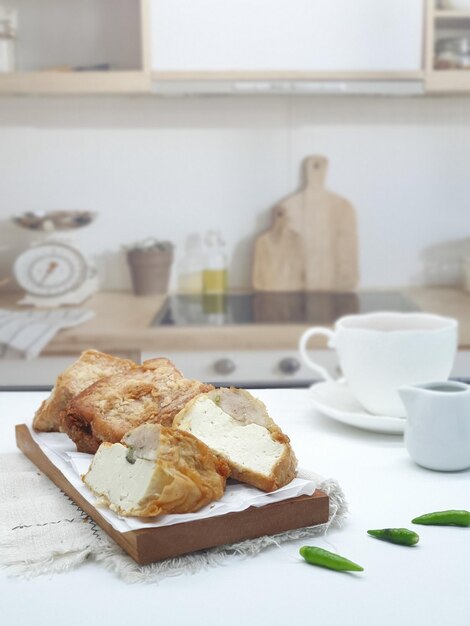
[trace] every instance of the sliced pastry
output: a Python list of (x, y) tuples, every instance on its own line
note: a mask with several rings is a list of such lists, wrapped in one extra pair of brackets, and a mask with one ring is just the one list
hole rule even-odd
[(33, 422), (33, 428), (38, 431), (59, 431), (62, 415), (72, 397), (78, 394), (101, 378), (114, 374), (128, 371), (137, 366), (134, 362), (94, 350), (87, 350), (81, 354), (80, 358), (59, 375), (50, 396), (43, 402), (35, 414)]
[(288, 438), (268, 415), (265, 405), (245, 390), (232, 388), (221, 388), (198, 396), (189, 402), (175, 418), (173, 423), (174, 427), (190, 433), (208, 445), (213, 452), (228, 463), (231, 470), (231, 476), (239, 481), (253, 485), (267, 492), (273, 491), (287, 484), (295, 477), (297, 462)]
[(127, 432), (143, 423), (157, 423), (166, 426), (171, 426), (174, 417), (185, 405), (188, 401), (201, 393), (211, 390), (213, 386), (184, 378), (180, 371), (168, 359), (161, 358), (146, 361), (140, 366), (136, 366), (130, 370), (101, 379), (73, 398), (69, 404), (62, 420), (61, 428), (76, 444), (79, 452), (95, 453), (102, 442), (118, 443)]
[(125, 516), (156, 516), (161, 514), (194, 512), (211, 502), (222, 497), (229, 472), (228, 465), (215, 456), (204, 443), (188, 433), (154, 424), (144, 424), (127, 433), (121, 443), (105, 443), (101, 444), (83, 481), (100, 500), (118, 514)]

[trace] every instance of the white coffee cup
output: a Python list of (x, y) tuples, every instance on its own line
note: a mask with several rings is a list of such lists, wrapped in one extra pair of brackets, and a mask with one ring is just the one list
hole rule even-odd
[(470, 468), (470, 386), (457, 381), (446, 381), (405, 387), (398, 390), (407, 410), (407, 418), (405, 426), (405, 446), (412, 459), (418, 464), (426, 468), (441, 471), (457, 471)]
[(299, 342), (300, 354), (307, 365), (325, 379), (330, 381), (334, 380), (323, 367), (311, 360), (307, 350), (307, 344), (310, 338), (317, 335), (325, 335), (329, 340), (328, 345), (337, 351), (340, 367), (351, 390), (366, 410), (373, 414), (402, 417), (407, 413), (397, 391), (399, 387), (448, 379), (456, 356), (458, 323), (455, 319), (424, 313), (396, 313), (381, 312), (361, 315), (351, 315), (339, 319), (333, 329), (317, 327), (306, 330)]

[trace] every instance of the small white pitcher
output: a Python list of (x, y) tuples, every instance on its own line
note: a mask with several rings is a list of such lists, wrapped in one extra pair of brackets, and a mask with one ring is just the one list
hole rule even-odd
[(426, 468), (439, 471), (456, 471), (470, 468), (470, 386), (460, 382), (446, 381), (402, 387), (398, 391), (407, 411), (407, 418), (405, 426), (405, 445), (412, 459), (418, 464)]

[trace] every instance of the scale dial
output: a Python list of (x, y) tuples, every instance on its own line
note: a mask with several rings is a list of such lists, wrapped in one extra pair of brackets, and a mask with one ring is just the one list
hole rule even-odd
[(43, 297), (53, 297), (66, 294), (79, 288), (87, 278), (88, 268), (86, 261), (80, 252), (67, 244), (56, 242), (49, 242), (32, 247), (21, 254), (16, 260), (13, 268), (15, 277), (20, 286), (30, 294)]

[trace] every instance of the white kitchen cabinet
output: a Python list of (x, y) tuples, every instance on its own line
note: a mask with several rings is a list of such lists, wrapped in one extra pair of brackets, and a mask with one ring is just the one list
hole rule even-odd
[[(165, 355), (189, 378), (207, 381), (215, 381), (221, 385), (230, 385), (278, 387), (301, 386), (318, 377), (302, 363), (299, 369), (290, 373), (283, 371), (282, 363), (284, 359), (301, 361), (296, 349), (291, 350), (269, 350), (179, 351), (165, 351)], [(58, 375), (76, 360), (78, 354), (71, 356), (41, 356), (33, 360), (17, 359), (0, 360), (0, 390), (17, 389), (41, 389), (53, 386)], [(336, 354), (331, 350), (315, 350), (310, 353), (311, 358), (330, 371), (333, 376), (340, 376)], [(451, 376), (468, 379), (470, 375), (470, 351), (462, 350), (458, 352)], [(233, 370), (223, 374), (219, 374), (217, 364), (222, 360), (230, 360), (234, 366)], [(141, 354), (141, 361), (162, 356), (162, 352), (148, 351)], [(138, 360), (137, 355), (122, 355), (129, 356)]]
[[(182, 351), (166, 351), (165, 355), (189, 378), (206, 381), (210, 381), (222, 386), (265, 387), (286, 387), (305, 386), (319, 377), (301, 361), (299, 354), (296, 349), (288, 350), (260, 350)], [(318, 363), (330, 372), (333, 377), (339, 377), (341, 373), (336, 353), (332, 350), (312, 350), (310, 354), (311, 359)], [(470, 375), (470, 350), (461, 350), (457, 353), (451, 377), (468, 379)], [(159, 357), (161, 353), (148, 351), (142, 352), (141, 360)], [(300, 366), (288, 372), (283, 365), (286, 360)], [(226, 364), (227, 360), (231, 365), (223, 374), (218, 366), (222, 361)]]
[[(302, 363), (297, 349), (290, 350), (207, 350), (195, 352), (173, 351), (164, 354), (189, 378), (212, 382), (222, 386), (263, 387), (286, 387), (305, 386), (317, 377), (309, 368)], [(312, 354), (312, 358), (323, 365), (334, 376), (339, 375), (338, 364), (335, 352), (331, 350), (314, 350)], [(151, 351), (143, 352), (141, 357), (142, 361), (162, 355)], [(290, 368), (284, 366), (287, 360)]]
[(253, 74), (268, 75), (272, 73), (305, 76), (316, 73), (343, 74), (394, 73), (398, 75), (421, 72), (423, 63), (424, 0), (160, 0), (150, 0), (151, 63), (153, 71), (162, 78), (173, 73), (184, 74), (197, 79), (198, 75), (239, 73), (248, 77)]

